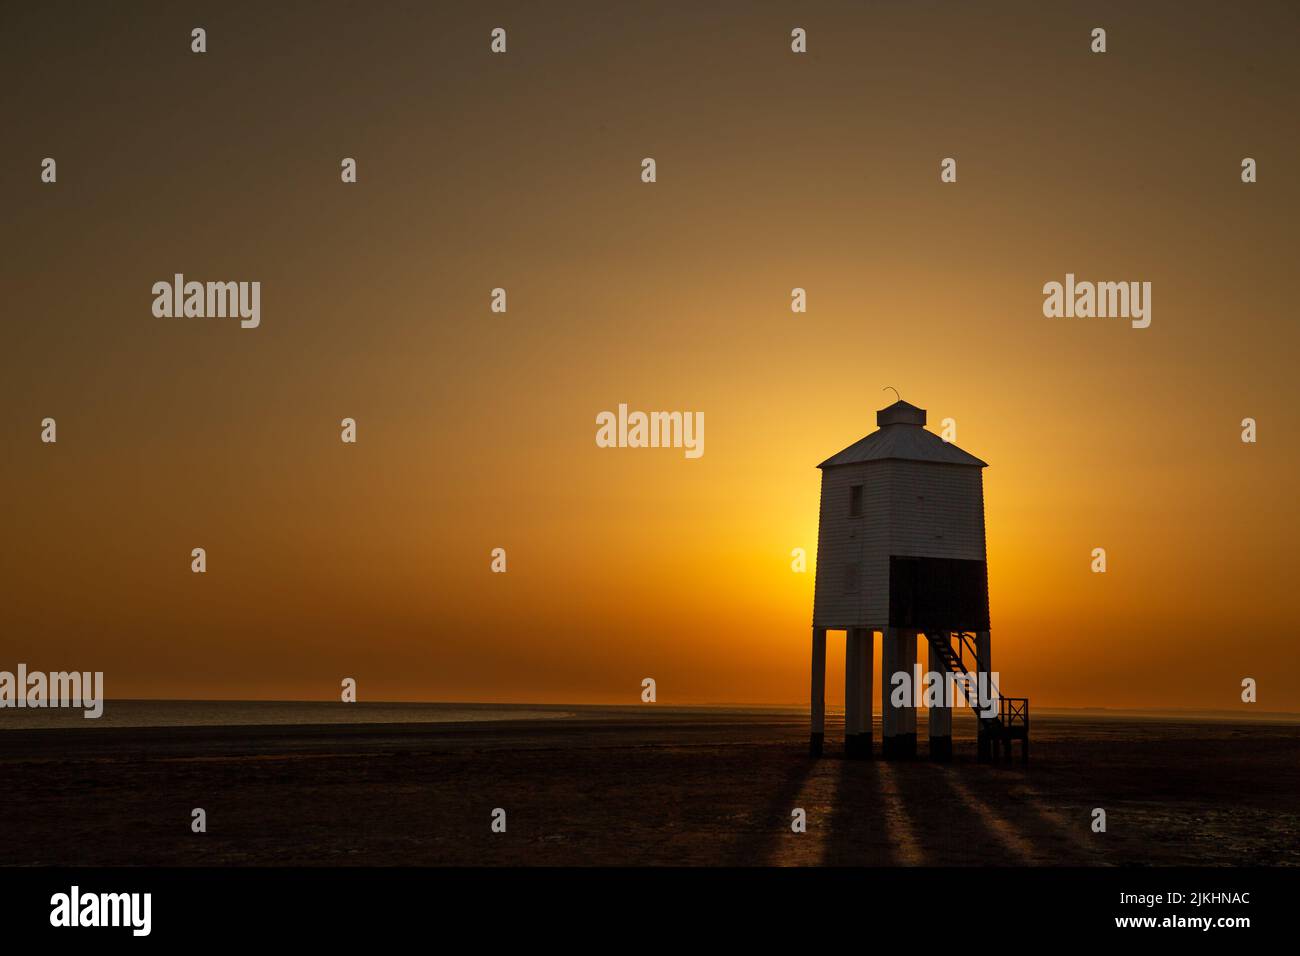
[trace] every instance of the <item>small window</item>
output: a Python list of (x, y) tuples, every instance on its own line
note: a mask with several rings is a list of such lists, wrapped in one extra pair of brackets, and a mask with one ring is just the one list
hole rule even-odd
[(847, 564), (844, 568), (844, 591), (847, 593), (855, 593), (858, 589), (858, 564)]
[(850, 487), (849, 517), (859, 517), (862, 513), (863, 485), (859, 484)]

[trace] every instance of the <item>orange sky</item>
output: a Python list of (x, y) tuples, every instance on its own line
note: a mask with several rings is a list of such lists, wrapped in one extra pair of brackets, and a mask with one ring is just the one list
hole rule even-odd
[[(636, 703), (643, 676), (656, 678), (660, 703), (806, 702), (813, 573), (791, 573), (791, 548), (815, 549), (820, 461), (866, 434), (893, 393), (958, 424), (957, 444), (984, 459), (995, 664), (1005, 690), (1044, 706), (1237, 708), (1241, 678), (1257, 678), (1260, 710), (1300, 710), (1288, 621), (1297, 540), (1293, 274), (1297, 216), (1294, 15), (1267, 3), (1249, 18), (1212, 4), (1089, 5), (1085, 8), (819, 5), (802, 14), (771, 2), (741, 16), (693, 8), (540, 10), (528, 3), (440, 16), (412, 4), (373, 20), (362, 6), (317, 4), (298, 12), (163, 6), (128, 23), (109, 11), (29, 13), (0, 42), (22, 79), (0, 172), (7, 222), (0, 470), (10, 528), (0, 539), (0, 668), (104, 670), (109, 696), (333, 698), (343, 676), (356, 677), (361, 698)], [(262, 325), (152, 317), (150, 286), (177, 271), (197, 280), (261, 280)], [(1043, 318), (1041, 286), (1069, 271), (1083, 279), (1152, 281), (1153, 324)], [(705, 412), (706, 454), (596, 448), (594, 415), (618, 407)], [(488, 54), (488, 30), (509, 29), (508, 55)], [(1088, 31), (1107, 26), (1111, 52), (1088, 53)], [(208, 28), (209, 54), (189, 53), (190, 27)], [(793, 25), (809, 30), (808, 56), (788, 52)], [(939, 159), (958, 158), (958, 183), (939, 184)], [(357, 157), (360, 182), (339, 183), (341, 157)], [(58, 184), (37, 181), (42, 157), (58, 158)], [(1260, 182), (1239, 182), (1242, 156), (1259, 160)], [(808, 289), (809, 313), (790, 313), (791, 287)], [(358, 420), (358, 445), (339, 443), (342, 417)], [(192, 547), (208, 549), (208, 574), (189, 573)], [(494, 286), (508, 288), (508, 314), (488, 312)], [(58, 419), (58, 445), (38, 441), (43, 417)], [(1243, 416), (1259, 420), (1258, 444), (1238, 440)], [(1108, 549), (1109, 573), (1089, 573), (1092, 548)], [(641, 157), (656, 157), (659, 182), (639, 182)], [(489, 573), (492, 548), (507, 548), (509, 573)]]

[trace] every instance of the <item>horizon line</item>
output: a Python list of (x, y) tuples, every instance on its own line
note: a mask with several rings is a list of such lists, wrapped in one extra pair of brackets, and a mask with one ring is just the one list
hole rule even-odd
[[(663, 708), (760, 709), (808, 710), (808, 703), (668, 702), (549, 702), (506, 700), (433, 700), (387, 699), (346, 702), (333, 698), (307, 698), (145, 697), (106, 698), (104, 703), (228, 703), (339, 704), (349, 706), (357, 704), (490, 707), (595, 708), (625, 707), (630, 708), (658, 707)], [(1180, 706), (1149, 707), (1122, 705), (1089, 705), (1085, 706), (1041, 706), (1035, 712), (1106, 713), (1134, 713), (1249, 716), (1251, 712), (1247, 709), (1199, 708)], [(1254, 712), (1256, 716), (1274, 716), (1300, 719), (1300, 711), (1262, 710)], [(827, 715), (842, 716), (843, 708), (827, 706)], [(872, 715), (881, 715), (880, 709), (872, 709)], [(966, 707), (953, 707), (953, 711), (964, 711)], [(924, 707), (917, 707), (918, 712), (928, 710)]]

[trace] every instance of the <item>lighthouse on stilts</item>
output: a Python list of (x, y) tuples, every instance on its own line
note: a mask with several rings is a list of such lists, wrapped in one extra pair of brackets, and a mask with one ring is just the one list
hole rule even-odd
[(952, 758), (952, 702), (972, 708), (977, 720), (977, 755), (982, 761), (1011, 755), (1011, 740), (1022, 741), (1022, 760), (1028, 757), (1029, 701), (1001, 696), (992, 673), (982, 475), (986, 463), (926, 429), (926, 411), (901, 400), (877, 412), (877, 430), (820, 464), (822, 479), (812, 636), (811, 753), (820, 757), (824, 744), (826, 632), (846, 632), (845, 753), (851, 757), (872, 755), (873, 662), (876, 633), (881, 639), (882, 753), (887, 759), (917, 755), (917, 698), (910, 693), (900, 702), (895, 685), (910, 686), (919, 695), (918, 636), (926, 640), (929, 673), (943, 675), (944, 703), (929, 706), (929, 756), (943, 761)]

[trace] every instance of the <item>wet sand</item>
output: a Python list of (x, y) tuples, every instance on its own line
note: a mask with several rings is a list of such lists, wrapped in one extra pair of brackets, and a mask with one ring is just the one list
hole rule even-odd
[[(826, 758), (808, 758), (806, 716), (725, 713), (626, 716), (615, 712), (558, 719), (481, 723), (10, 731), (0, 735), (0, 865), (1300, 865), (1300, 725), (1036, 716), (1031, 765), (976, 765), (972, 721), (956, 719), (955, 762), (940, 766), (925, 759), (925, 721), (921, 721), (920, 759), (882, 762), (876, 718), (876, 760), (850, 761), (839, 756), (842, 726), (828, 720)], [(207, 833), (191, 833), (191, 809), (206, 809)], [(807, 833), (790, 832), (791, 810), (807, 811)], [(1091, 832), (1092, 809), (1106, 809), (1107, 833)], [(507, 833), (491, 833), (491, 813), (506, 809)]]

